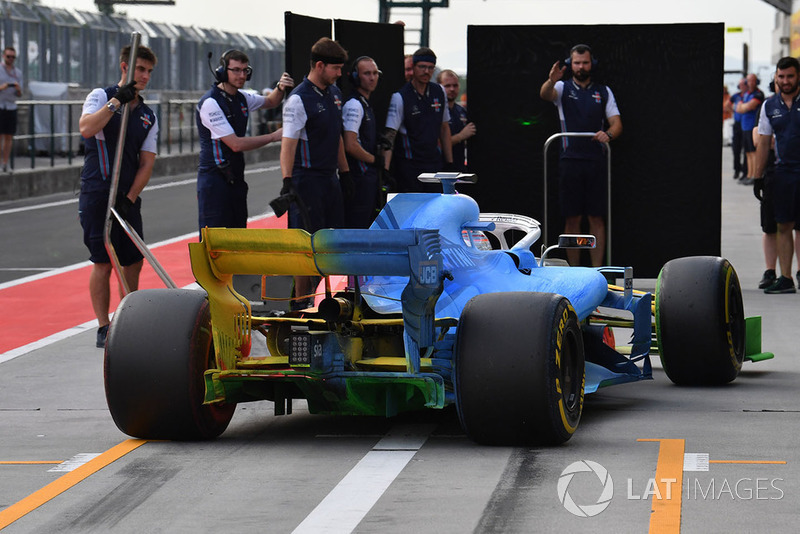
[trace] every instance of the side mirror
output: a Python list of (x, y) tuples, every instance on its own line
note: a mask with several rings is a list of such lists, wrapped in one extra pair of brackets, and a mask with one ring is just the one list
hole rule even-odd
[(563, 249), (591, 249), (596, 247), (596, 238), (594, 235), (586, 234), (561, 234), (559, 236), (557, 245), (550, 246), (545, 250), (543, 252), (540, 259), (540, 265), (543, 266), (546, 256), (553, 250), (562, 248)]
[(563, 234), (559, 235), (557, 248), (572, 249), (591, 249), (596, 247), (596, 238), (594, 235), (584, 234)]

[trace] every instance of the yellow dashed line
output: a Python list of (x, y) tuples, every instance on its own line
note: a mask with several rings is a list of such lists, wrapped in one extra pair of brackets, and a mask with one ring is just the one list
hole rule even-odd
[(660, 444), (655, 478), (656, 490), (653, 496), (649, 529), (649, 534), (680, 534), (682, 493), (683, 468), (685, 445), (685, 439), (639, 439), (636, 441), (647, 442), (656, 442)]
[(72, 471), (65, 474), (51, 483), (0, 512), (0, 529), (4, 528), (18, 519), (67, 490), (96, 472), (147, 442), (146, 440), (129, 439), (112, 448)]

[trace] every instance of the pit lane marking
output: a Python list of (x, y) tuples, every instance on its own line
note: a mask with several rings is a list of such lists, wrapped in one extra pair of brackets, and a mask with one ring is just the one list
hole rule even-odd
[[(649, 528), (649, 534), (680, 534), (683, 474), (685, 443), (685, 439), (636, 439), (640, 442), (659, 442), (659, 450), (655, 478), (656, 490), (653, 495)], [(669, 483), (675, 484), (672, 488), (667, 488)]]
[(392, 428), (356, 465), (301, 523), (294, 529), (293, 534), (315, 534), (321, 532), (346, 534), (353, 531), (426, 441), (436, 425), (399, 425)]
[(96, 472), (134, 450), (147, 442), (147, 440), (133, 439), (128, 439), (62, 476), (34, 493), (0, 511), (0, 529), (2, 529), (69, 489)]

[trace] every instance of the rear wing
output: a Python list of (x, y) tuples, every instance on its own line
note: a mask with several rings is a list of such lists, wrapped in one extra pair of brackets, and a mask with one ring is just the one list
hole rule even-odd
[(215, 345), (223, 361), (232, 365), (235, 358), (244, 356), (250, 343), (251, 313), (249, 301), (234, 290), (231, 280), (234, 274), (312, 276), (346, 275), (397, 276), (408, 277), (409, 281), (402, 295), (402, 311), (406, 333), (418, 347), (432, 346), (434, 341), (434, 307), (443, 288), (442, 257), (438, 231), (417, 229), (370, 230), (359, 229), (321, 230), (312, 235), (303, 230), (203, 228), (201, 232), (202, 242), (189, 244), (192, 269), (198, 284), (208, 291)]

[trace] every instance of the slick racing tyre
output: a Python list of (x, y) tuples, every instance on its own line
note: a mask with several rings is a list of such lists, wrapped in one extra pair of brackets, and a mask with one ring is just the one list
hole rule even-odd
[(734, 268), (727, 260), (717, 257), (704, 256), (681, 258), (669, 261), (662, 269), (657, 280), (655, 317), (659, 352), (662, 364), (670, 381), (680, 385), (719, 385), (734, 381), (741, 368), (745, 351), (745, 319), (740, 284)]
[(475, 297), (467, 303), (459, 321), (455, 351), (455, 385), (457, 409), (462, 426), (469, 437), (478, 443), (504, 445), (533, 444), (559, 444), (568, 440), (578, 427), (583, 405), (584, 383), (584, 357), (583, 342), (576, 314), (566, 297), (548, 293), (513, 292), (484, 294)]
[(235, 404), (204, 405), (204, 371), (215, 366), (209, 307), (205, 292), (179, 289), (152, 289), (132, 292), (124, 298), (115, 314), (109, 330), (104, 363), (106, 399), (112, 416), (119, 429), (128, 435), (145, 439), (195, 440), (215, 438), (225, 430), (233, 415)]

